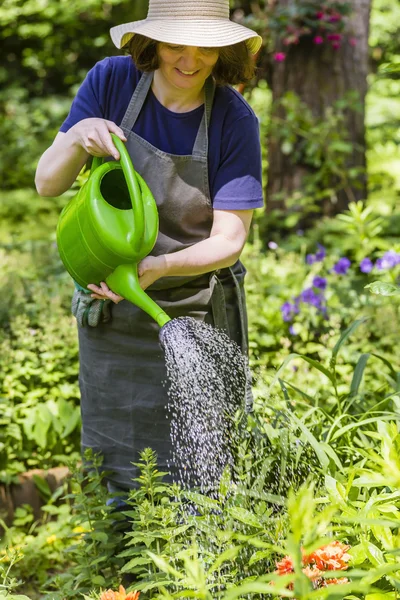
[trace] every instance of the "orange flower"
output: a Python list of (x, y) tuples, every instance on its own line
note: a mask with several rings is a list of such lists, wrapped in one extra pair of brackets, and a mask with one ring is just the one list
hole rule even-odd
[[(339, 541), (335, 540), (329, 544), (320, 548), (308, 555), (305, 552), (301, 547), (303, 569), (303, 573), (310, 579), (313, 585), (314, 589), (333, 584), (341, 584), (349, 582), (347, 578), (334, 578), (324, 580), (321, 576), (321, 571), (334, 570), (346, 570), (348, 567), (348, 562), (351, 557), (346, 551), (351, 547)], [(282, 560), (276, 563), (277, 570), (274, 572), (281, 575), (294, 572), (294, 567), (293, 562), (290, 556), (285, 556)], [(287, 588), (293, 590), (293, 584), (289, 584)], [(101, 600), (113, 600), (105, 598)]]
[(119, 591), (115, 592), (109, 589), (101, 594), (100, 600), (138, 600), (140, 592), (136, 591), (130, 592), (127, 595), (125, 589), (121, 584), (119, 587)]
[(317, 568), (313, 567), (306, 566), (308, 567), (303, 568), (302, 571), (311, 581), (314, 581), (320, 578), (321, 571)]
[(293, 572), (294, 570), (293, 562), (290, 556), (285, 556), (281, 561), (276, 563), (277, 571), (274, 571), (280, 575), (282, 575)]
[(115, 592), (109, 589), (101, 594), (100, 599), (101, 600), (115, 600)]
[(331, 584), (335, 584), (335, 585), (348, 583), (349, 582), (348, 578), (344, 577), (345, 578), (338, 578), (340, 579), (335, 578), (331, 579), (323, 580), (322, 585), (324, 587)]
[(351, 547), (336, 540), (331, 543), (314, 551), (308, 558), (308, 562), (315, 562), (316, 566), (321, 570), (345, 570), (349, 567), (347, 563), (351, 557), (346, 551)]

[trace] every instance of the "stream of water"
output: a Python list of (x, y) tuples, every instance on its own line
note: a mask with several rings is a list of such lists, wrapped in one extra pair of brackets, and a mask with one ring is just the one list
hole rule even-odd
[(231, 438), (236, 410), (245, 408), (246, 385), (248, 374), (247, 362), (238, 345), (223, 331), (189, 317), (174, 319), (166, 324), (161, 331), (161, 339), (164, 349), (169, 382), (169, 406), (173, 452), (173, 461), (178, 472), (179, 482), (185, 488), (197, 488), (201, 493), (211, 494), (218, 486), (221, 475), (226, 465), (232, 465)]

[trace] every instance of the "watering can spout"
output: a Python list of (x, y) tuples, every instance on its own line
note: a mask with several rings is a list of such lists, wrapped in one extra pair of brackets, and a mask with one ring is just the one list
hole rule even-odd
[(114, 293), (117, 293), (143, 310), (153, 318), (158, 324), (160, 328), (172, 319), (148, 296), (140, 286), (138, 275), (137, 264), (124, 264), (117, 267), (112, 274), (106, 278), (106, 283)]

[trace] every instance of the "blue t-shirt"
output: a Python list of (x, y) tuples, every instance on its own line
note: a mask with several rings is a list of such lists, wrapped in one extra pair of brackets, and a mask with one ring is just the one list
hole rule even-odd
[[(261, 177), (261, 155), (258, 120), (252, 109), (239, 93), (230, 86), (217, 86), (209, 131), (209, 180), (212, 200), (214, 209), (236, 210), (261, 208), (263, 204)], [(115, 122), (119, 127), (123, 118), (132, 95), (142, 74), (135, 66), (130, 56), (118, 56), (103, 59), (89, 71), (72, 104), (70, 113), (59, 130), (65, 133), (80, 120), (93, 117), (103, 118)], [(185, 113), (175, 113), (164, 107), (150, 90), (148, 96), (133, 130), (138, 135), (164, 152), (180, 155), (191, 155), (204, 110), (204, 105)]]

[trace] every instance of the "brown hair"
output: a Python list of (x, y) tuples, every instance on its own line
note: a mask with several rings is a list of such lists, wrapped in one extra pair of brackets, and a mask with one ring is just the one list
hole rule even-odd
[[(255, 76), (255, 63), (246, 42), (240, 42), (233, 45), (216, 48), (219, 52), (219, 58), (213, 70), (212, 74), (217, 84), (224, 85), (228, 84), (233, 85), (250, 81)], [(157, 41), (139, 34), (135, 34), (129, 43), (128, 48), (130, 54), (136, 66), (140, 71), (145, 72), (153, 71), (159, 68), (159, 60), (157, 52)]]

